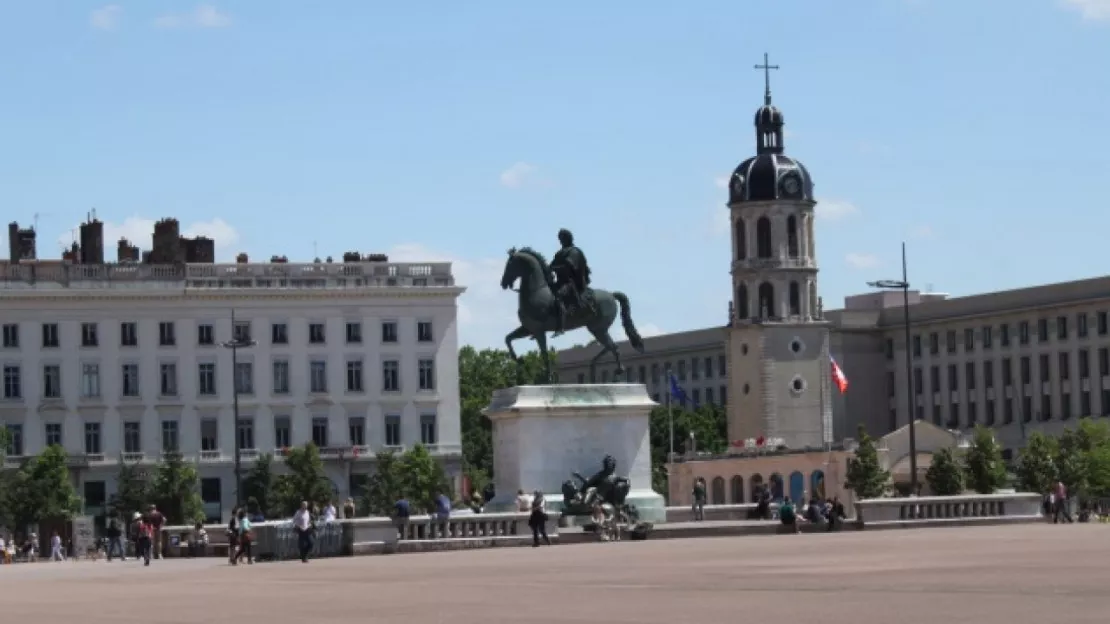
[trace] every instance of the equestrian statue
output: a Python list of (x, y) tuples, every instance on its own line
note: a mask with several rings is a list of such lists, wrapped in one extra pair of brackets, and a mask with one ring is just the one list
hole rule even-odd
[(536, 340), (544, 365), (544, 381), (549, 384), (552, 380), (547, 348), (547, 331), (559, 336), (567, 331), (585, 327), (603, 348), (590, 362), (590, 383), (596, 383), (596, 363), (607, 353), (612, 353), (617, 365), (615, 381), (621, 379), (625, 370), (621, 362), (619, 350), (608, 331), (619, 314), (630, 345), (638, 352), (643, 352), (645, 344), (633, 324), (628, 297), (620, 292), (595, 289), (591, 286), (591, 272), (584, 253), (574, 243), (573, 233), (563, 228), (558, 234), (561, 246), (550, 265), (541, 253), (528, 247), (510, 249), (501, 282), (502, 289), (511, 289), (519, 279), (518, 317), (522, 325), (507, 335), (505, 340), (511, 357), (521, 363), (512, 346), (515, 340), (528, 337)]

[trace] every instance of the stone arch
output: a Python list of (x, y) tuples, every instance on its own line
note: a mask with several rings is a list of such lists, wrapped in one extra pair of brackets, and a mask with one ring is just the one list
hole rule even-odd
[(795, 215), (789, 215), (786, 222), (787, 234), (787, 248), (788, 256), (792, 258), (796, 258), (800, 255), (798, 219)]
[(736, 253), (737, 260), (743, 260), (747, 259), (748, 250), (747, 249), (747, 239), (746, 224), (743, 218), (737, 218), (734, 226), (734, 230)]
[(763, 476), (757, 472), (749, 478), (749, 496), (752, 503), (758, 502), (759, 496), (763, 488)]
[(757, 314), (758, 318), (776, 318), (774, 286), (768, 282), (764, 282), (759, 285), (758, 292), (758, 307)]
[(739, 475), (734, 475), (731, 480), (731, 503), (736, 504), (740, 504), (744, 503), (743, 477)]
[(750, 298), (747, 285), (742, 282), (737, 289), (735, 307), (738, 319), (746, 319), (750, 317)]
[(789, 314), (792, 316), (797, 316), (801, 315), (801, 289), (799, 283), (796, 281), (791, 281), (789, 285)]
[(782, 502), (784, 495), (784, 481), (782, 475), (776, 472), (771, 475), (769, 481), (770, 492), (772, 501), (777, 502)]
[(723, 477), (718, 476), (713, 479), (711, 489), (711, 497), (710, 502), (714, 505), (718, 505), (725, 504), (725, 482)]
[(825, 476), (823, 470), (814, 470), (810, 476), (810, 489), (814, 497), (823, 500), (826, 498), (825, 482)]
[(790, 474), (789, 481), (789, 493), (792, 500), (798, 503), (804, 502), (805, 498), (806, 480), (804, 474), (799, 471), (794, 471)]
[(758, 219), (756, 226), (757, 258), (768, 259), (773, 257), (773, 239), (771, 221), (767, 216), (763, 216)]

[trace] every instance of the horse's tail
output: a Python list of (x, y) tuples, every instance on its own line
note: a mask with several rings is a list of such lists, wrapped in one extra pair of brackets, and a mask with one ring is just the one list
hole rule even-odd
[(613, 292), (612, 295), (618, 302), (620, 306), (620, 313), (623, 328), (631, 346), (639, 353), (644, 353), (644, 343), (642, 338), (636, 329), (631, 315), (629, 299), (624, 293), (618, 292)]

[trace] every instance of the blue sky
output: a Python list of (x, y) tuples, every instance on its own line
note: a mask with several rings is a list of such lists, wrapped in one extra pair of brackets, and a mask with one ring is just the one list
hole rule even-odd
[[(775, 101), (787, 115), (787, 152), (805, 162), (816, 181), (821, 295), (830, 309), (871, 279), (896, 276), (900, 240), (909, 243), (911, 282), (958, 295), (1105, 274), (1105, 237), (1110, 228), (1104, 185), (1110, 178), (1110, 0), (813, 0), (589, 3), (228, 0), (208, 4), (171, 0), (5, 2), (0, 40), (0, 204), (7, 219), (29, 223), (39, 214), (40, 257), (51, 257), (91, 206), (109, 225), (109, 237), (128, 234), (149, 244), (149, 221), (174, 214), (192, 231), (215, 234), (222, 259), (244, 250), (259, 260), (278, 253), (304, 260), (352, 249), (389, 252), (398, 260), (450, 259), (468, 291), (459, 309), (462, 340), (491, 347), (514, 327), (515, 297), (496, 288), (508, 246), (532, 245), (552, 252), (560, 226), (574, 230), (593, 265), (596, 286), (628, 292), (637, 322), (648, 333), (698, 328), (726, 321), (729, 248), (721, 180), (753, 151), (752, 111), (761, 103), (762, 74), (752, 68), (766, 50), (782, 69), (772, 76)], [(587, 340), (582, 332), (567, 335), (563, 345)]]

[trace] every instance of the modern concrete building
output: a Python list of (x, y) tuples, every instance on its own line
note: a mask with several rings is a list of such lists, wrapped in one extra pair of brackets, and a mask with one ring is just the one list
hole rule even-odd
[[(993, 428), (999, 441), (1008, 449), (1020, 448), (1029, 431), (1040, 430), (1055, 434), (1084, 416), (1110, 417), (1110, 276), (957, 298), (910, 292), (911, 339), (906, 346), (901, 293), (881, 292), (847, 298), (845, 309), (827, 313), (835, 327), (832, 350), (853, 384), (848, 393), (835, 397), (839, 436), (851, 435), (858, 422), (875, 432), (888, 431), (909, 421), (909, 395), (912, 391), (913, 417), (950, 429), (967, 429), (979, 424)], [(912, 370), (906, 375), (906, 349), (911, 349)]]
[[(718, 327), (644, 338), (645, 348), (642, 355), (621, 342), (622, 361), (626, 369), (626, 381), (646, 384), (651, 397), (658, 402), (665, 402), (668, 385), (664, 375), (670, 370), (694, 402), (726, 405), (728, 398), (727, 358), (723, 346), (727, 328)], [(588, 383), (590, 362), (602, 349), (596, 343), (560, 351), (557, 360), (559, 383)], [(614, 361), (608, 356), (597, 366), (597, 380), (602, 383), (618, 381)]]
[[(449, 263), (398, 264), (348, 253), (342, 262), (287, 263), (282, 257), (266, 264), (239, 263), (82, 264), (79, 254), (66, 261), (19, 260), (0, 262), (0, 422), (11, 435), (7, 462), (12, 465), (54, 443), (68, 451), (74, 479), (89, 514), (98, 514), (113, 494), (119, 461), (153, 467), (167, 453), (179, 453), (198, 466), (206, 509), (211, 518), (225, 517), (235, 502), (234, 454), (237, 445), (248, 469), (257, 456), (313, 441), (319, 448), (338, 496), (346, 496), (374, 467), (374, 453), (422, 442), (444, 461), (450, 475), (461, 474), (456, 302), (463, 289), (455, 284)], [(236, 366), (225, 343), (234, 339), (254, 342), (251, 347), (238, 349)], [(170, 243), (159, 255), (178, 259), (186, 253)], [(239, 393), (239, 420), (233, 418), (233, 382)], [(173, 231), (162, 238), (176, 244), (180, 239)]]

